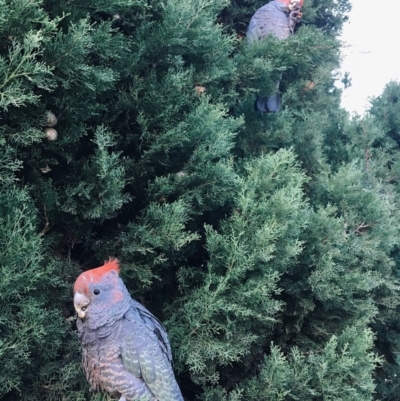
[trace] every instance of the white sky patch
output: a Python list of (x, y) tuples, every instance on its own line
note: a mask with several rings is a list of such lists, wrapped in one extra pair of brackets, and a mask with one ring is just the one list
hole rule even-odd
[(342, 95), (342, 106), (350, 112), (355, 112), (362, 115), (369, 106), (368, 97), (379, 96), (388, 82), (392, 80), (400, 81), (400, 2), (394, 1), (352, 0), (352, 10), (349, 15), (349, 21), (344, 25), (341, 39), (345, 42), (343, 50), (342, 72), (349, 72), (352, 86), (344, 91)]

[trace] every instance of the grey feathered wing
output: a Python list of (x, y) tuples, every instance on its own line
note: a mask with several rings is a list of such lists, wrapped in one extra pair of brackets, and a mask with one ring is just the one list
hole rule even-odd
[[(247, 33), (247, 39), (250, 44), (257, 40), (261, 40), (269, 35), (273, 35), (278, 39), (283, 40), (289, 37), (293, 30), (297, 20), (297, 16), (289, 15), (287, 14), (285, 5), (277, 1), (272, 1), (257, 10), (250, 21)], [(279, 93), (279, 85), (280, 81), (279, 80), (275, 83), (276, 89), (274, 93), (263, 96), (257, 96), (254, 106), (255, 109), (263, 112), (278, 112), (280, 109), (281, 101)]]
[(173, 372), (171, 350), (166, 331), (162, 324), (143, 306), (132, 299), (132, 306), (126, 314), (124, 318), (123, 327), (123, 345), (121, 350), (124, 368), (137, 377), (142, 377), (144, 381), (156, 399), (160, 401), (184, 401)]

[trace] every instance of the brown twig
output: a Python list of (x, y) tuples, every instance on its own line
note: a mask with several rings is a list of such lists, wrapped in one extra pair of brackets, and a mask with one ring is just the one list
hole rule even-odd
[(371, 154), (370, 156), (368, 145), (366, 145), (365, 152), (366, 168), (367, 172), (369, 169), (369, 161), (371, 157)]
[(368, 228), (372, 227), (372, 225), (367, 224), (366, 225), (364, 221), (354, 230), (354, 234), (361, 234), (362, 232), (362, 230), (364, 230)]
[(50, 228), (50, 226), (48, 218), (46, 209), (46, 205), (44, 205), (44, 217), (46, 221), (45, 226), (41, 232), (40, 235), (43, 236)]

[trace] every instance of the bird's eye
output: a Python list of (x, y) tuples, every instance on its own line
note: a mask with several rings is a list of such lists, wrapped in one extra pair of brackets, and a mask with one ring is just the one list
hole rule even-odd
[(99, 289), (95, 289), (94, 292), (95, 296), (96, 295), (100, 294), (100, 290)]

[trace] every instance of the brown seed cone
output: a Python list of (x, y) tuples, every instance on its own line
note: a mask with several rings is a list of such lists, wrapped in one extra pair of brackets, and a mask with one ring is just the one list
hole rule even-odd
[(49, 111), (46, 116), (46, 126), (49, 127), (54, 127), (57, 123), (57, 118), (53, 112)]
[(57, 131), (53, 128), (46, 128), (44, 131), (46, 136), (49, 141), (53, 141), (57, 140), (58, 135)]

